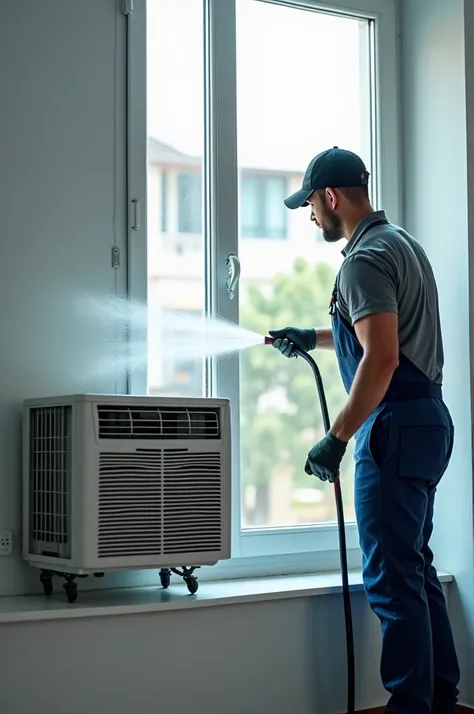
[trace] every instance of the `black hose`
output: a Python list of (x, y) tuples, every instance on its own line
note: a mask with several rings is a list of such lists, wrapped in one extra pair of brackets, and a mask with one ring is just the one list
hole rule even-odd
[[(354, 714), (355, 708), (355, 663), (353, 631), (347, 559), (347, 552), (343, 503), (339, 474), (334, 483), (334, 488), (337, 516), (342, 583), (345, 623), (347, 660), (347, 714)], [(324, 430), (327, 434), (331, 426), (323, 383), (319, 368), (314, 360), (308, 353), (295, 348), (295, 353), (302, 358), (310, 365), (316, 382), (322, 414)]]

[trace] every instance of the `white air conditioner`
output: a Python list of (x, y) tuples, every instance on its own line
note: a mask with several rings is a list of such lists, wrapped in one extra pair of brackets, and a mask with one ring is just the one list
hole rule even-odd
[(63, 576), (67, 599), (73, 603), (77, 597), (76, 577), (101, 576), (110, 571), (159, 568), (162, 586), (168, 587), (172, 571), (183, 577), (191, 594), (197, 591), (195, 568), (230, 558), (231, 489), (230, 406), (227, 399), (112, 396), (91, 394), (25, 400), (23, 416), (23, 556), (33, 566), (40, 569), (44, 593), (51, 594), (53, 575)]

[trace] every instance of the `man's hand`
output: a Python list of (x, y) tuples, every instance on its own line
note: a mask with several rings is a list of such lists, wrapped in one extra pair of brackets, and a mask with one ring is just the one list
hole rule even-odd
[(339, 472), (341, 462), (347, 447), (347, 442), (341, 440), (337, 438), (329, 431), (328, 434), (314, 446), (309, 452), (305, 467), (305, 472), (310, 475), (312, 474), (319, 478), (320, 480), (334, 482)]
[(314, 328), (306, 329), (297, 328), (292, 326), (289, 326), (278, 330), (270, 330), (269, 335), (274, 338), (273, 347), (279, 350), (284, 356), (289, 358), (296, 356), (294, 351), (296, 347), (302, 351), (307, 352), (316, 348), (316, 331)]

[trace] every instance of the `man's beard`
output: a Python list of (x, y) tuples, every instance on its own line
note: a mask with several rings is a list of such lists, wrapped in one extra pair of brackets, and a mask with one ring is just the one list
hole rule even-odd
[(323, 237), (325, 241), (330, 243), (339, 241), (344, 237), (342, 223), (340, 218), (325, 202), (323, 210), (323, 214), (320, 223)]

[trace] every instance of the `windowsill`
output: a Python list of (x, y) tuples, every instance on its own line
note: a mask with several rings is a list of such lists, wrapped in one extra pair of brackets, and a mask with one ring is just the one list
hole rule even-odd
[[(171, 585), (168, 591), (157, 587), (130, 588), (118, 590), (81, 591), (80, 586), (78, 600), (73, 605), (67, 602), (63, 593), (59, 591), (49, 598), (36, 595), (8, 597), (0, 598), (0, 624), (74, 618), (114, 616), (172, 611), (213, 606), (221, 606), (341, 593), (341, 578), (339, 573), (321, 573), (317, 574), (207, 582), (201, 583), (197, 595), (191, 596), (183, 584)], [(360, 571), (351, 571), (350, 578), (351, 592), (362, 591), (362, 577)], [(452, 576), (443, 573), (439, 575), (441, 582), (446, 583), (453, 581)]]

